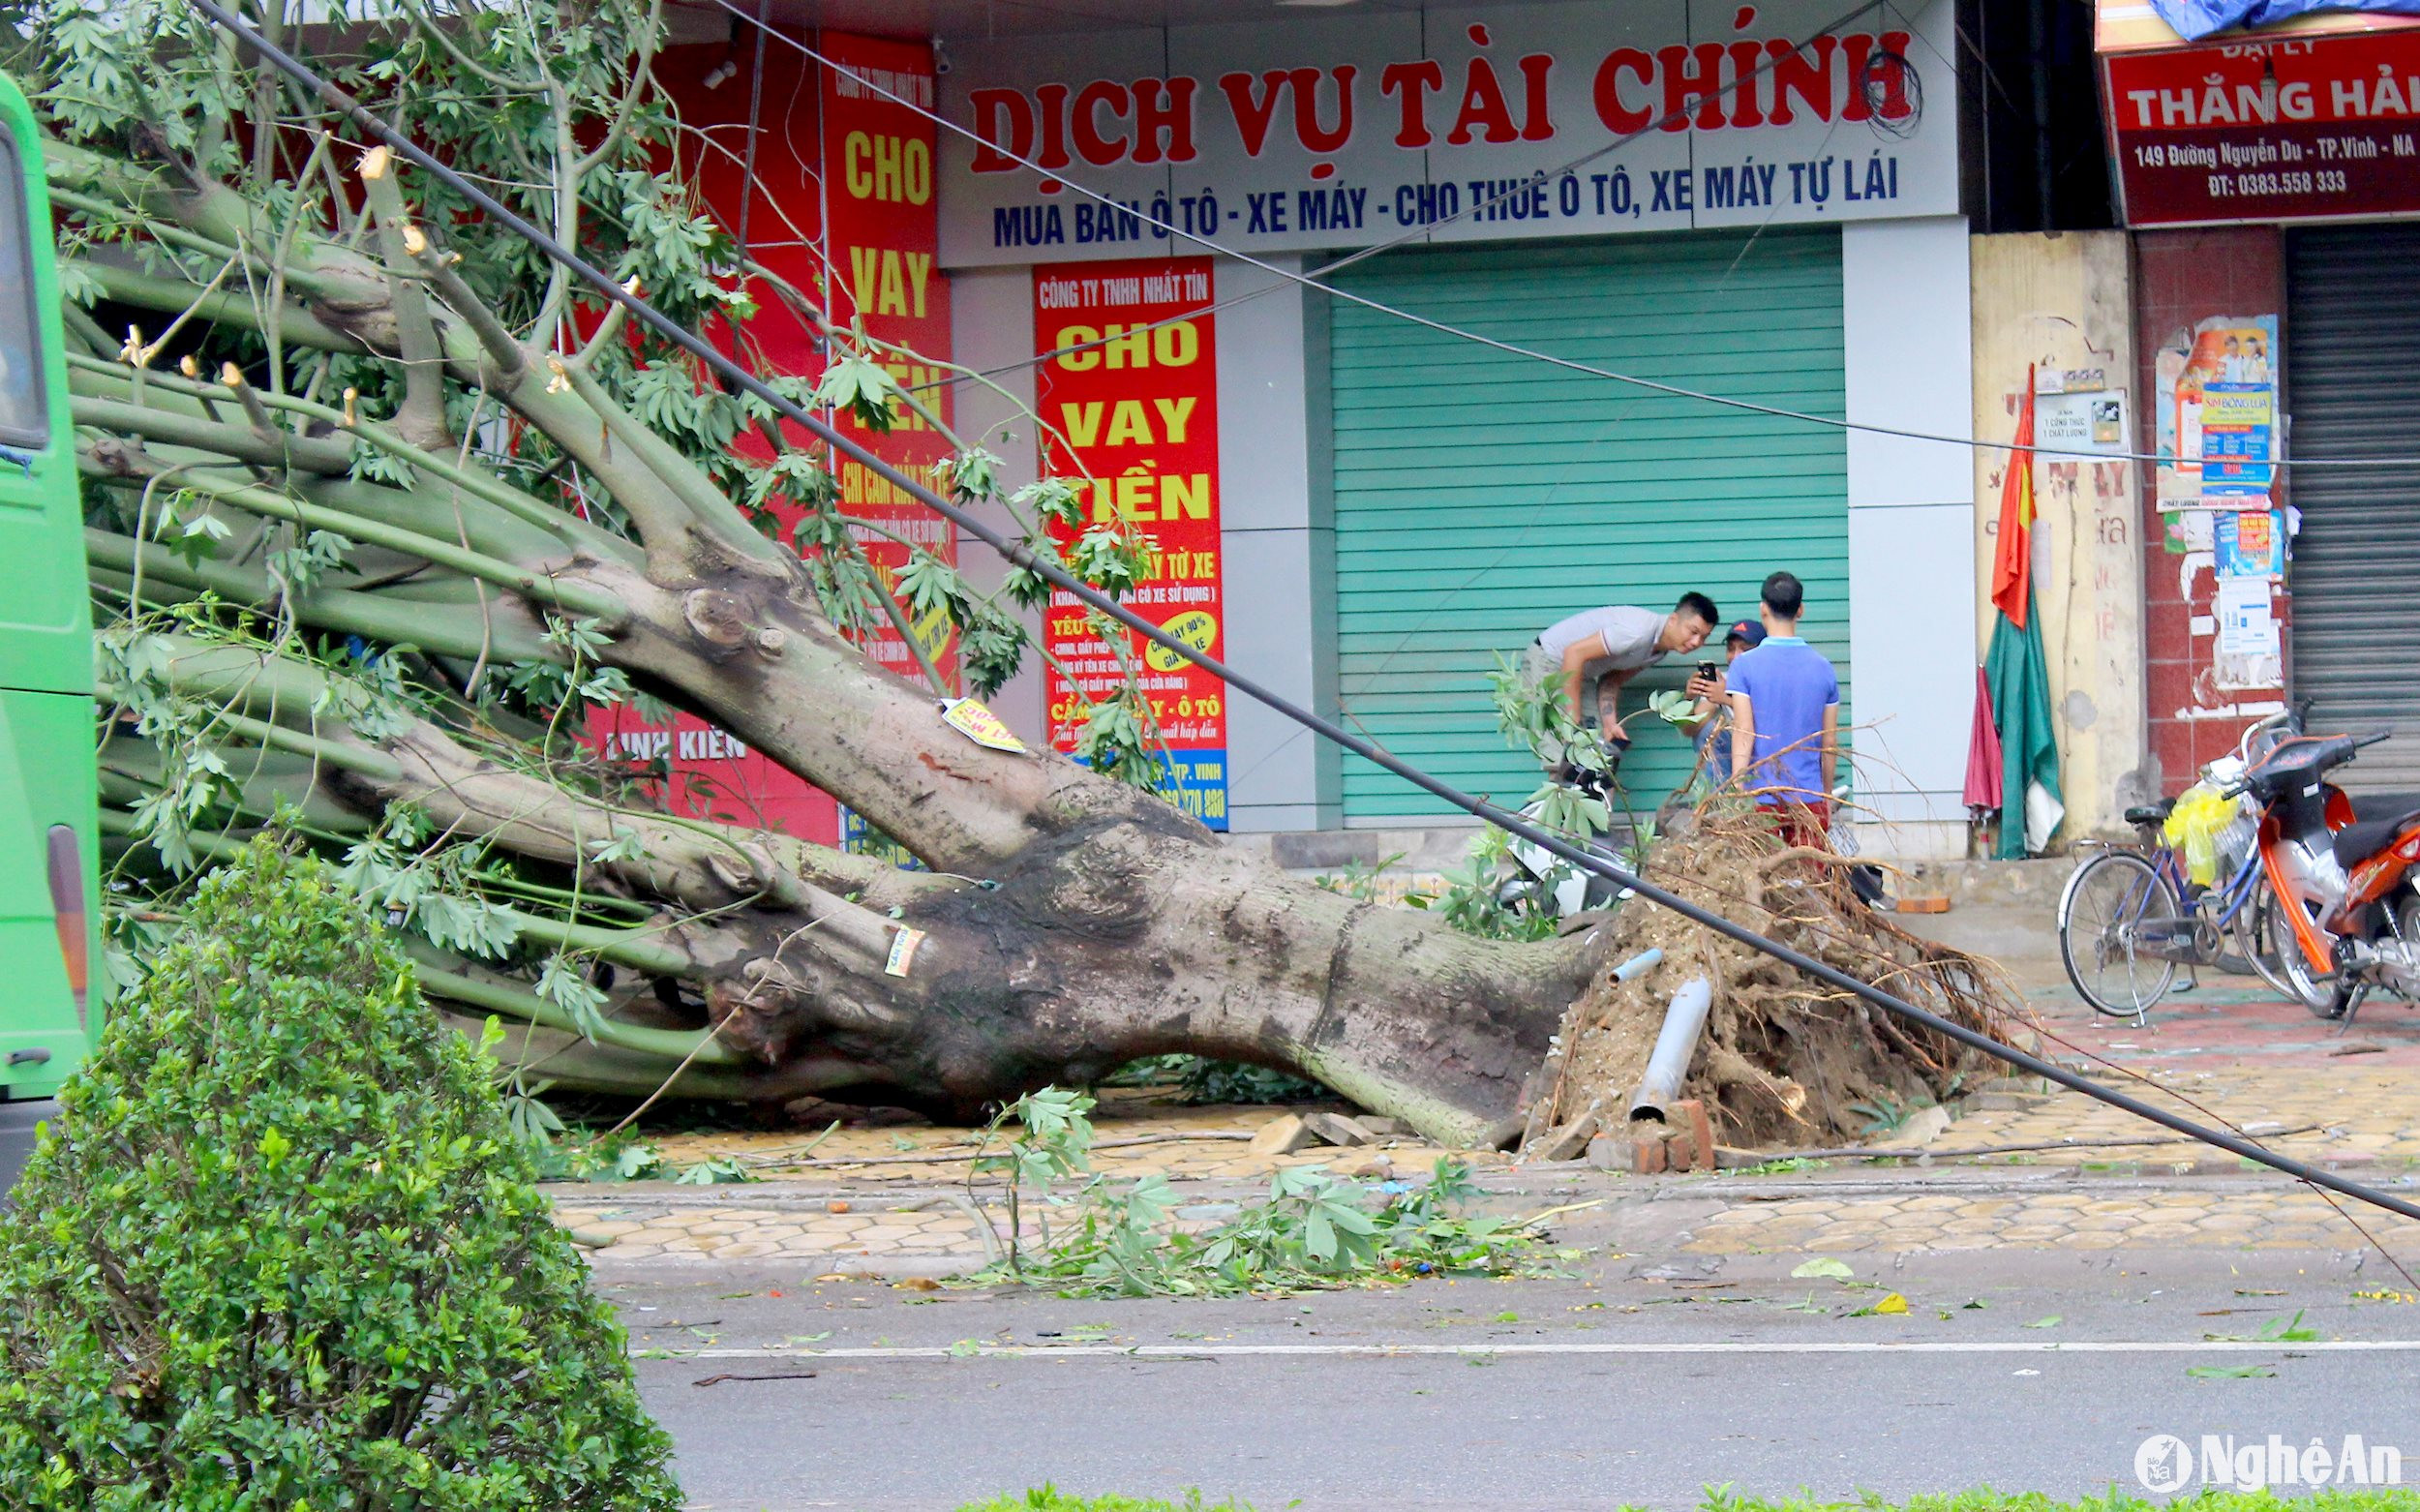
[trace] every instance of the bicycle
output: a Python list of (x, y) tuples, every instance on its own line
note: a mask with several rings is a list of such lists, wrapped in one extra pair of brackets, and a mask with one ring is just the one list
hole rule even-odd
[[(2138, 1019), (2170, 991), (2179, 967), (2251, 972), (2284, 994), (2305, 996), (2285, 976), (2279, 950), (2282, 933), (2251, 820), (2221, 856), (2226, 880), (2208, 889), (2191, 885), (2182, 859), (2159, 835), (2176, 800), (2128, 808), (2124, 816), (2141, 836), (2134, 846), (2103, 841), (2082, 842), (2099, 851), (2071, 876), (2062, 893), (2057, 913), (2060, 952), (2069, 979), (2086, 1003), (2104, 1016)], [(2247, 729), (2233, 760), (2239, 771), (2277, 740), (2300, 732), (2299, 712), (2288, 710)], [(2231, 936), (2236, 954), (2223, 950)]]

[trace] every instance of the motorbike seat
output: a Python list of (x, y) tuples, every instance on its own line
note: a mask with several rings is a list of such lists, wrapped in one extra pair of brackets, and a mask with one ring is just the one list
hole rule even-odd
[(2175, 806), (2175, 799), (2164, 799), (2155, 803), (2133, 806), (2125, 810), (2124, 817), (2126, 823), (2136, 826), (2158, 825), (2163, 823)]
[(2420, 818), (2420, 805), (2394, 816), (2361, 819), (2333, 835), (2333, 851), (2338, 862), (2348, 869), (2374, 856), (2388, 845), (2401, 832)]
[(2420, 808), (2420, 793), (2402, 792), (2398, 793), (2355, 793), (2346, 795), (2357, 820), (2379, 819), (2408, 814)]

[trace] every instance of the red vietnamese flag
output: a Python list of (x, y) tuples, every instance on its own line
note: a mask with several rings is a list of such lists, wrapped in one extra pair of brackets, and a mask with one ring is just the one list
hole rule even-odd
[(2035, 425), (2035, 370), (2030, 364), (2012, 446), (2005, 469), (1990, 599), (2020, 632), (2025, 628), (2031, 600), (2030, 582), (2031, 558), (2030, 533), (2035, 515), (2032, 470)]

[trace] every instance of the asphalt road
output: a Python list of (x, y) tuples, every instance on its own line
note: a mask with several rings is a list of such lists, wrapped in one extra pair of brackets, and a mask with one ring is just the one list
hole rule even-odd
[[(2019, 1489), (2075, 1496), (2118, 1485), (2137, 1495), (2136, 1451), (2153, 1435), (2279, 1437), (2300, 1454), (2316, 1436), (2338, 1459), (2347, 1433), (2405, 1450), (2420, 1484), (2420, 1306), (2355, 1299), (2384, 1281), (2283, 1268), (2272, 1276), (2189, 1258), (2125, 1270), (1988, 1254), (1958, 1266), (1888, 1279), (1910, 1303), (1906, 1315), (1842, 1316), (1889, 1292), (1833, 1284), (1634, 1279), (1447, 1285), (1270, 1301), (1092, 1301), (902, 1292), (865, 1282), (813, 1286), (724, 1277), (610, 1287), (641, 1347), (683, 1351), (638, 1365), (648, 1402), (676, 1438), (692, 1506), (727, 1512), (942, 1512), (986, 1496), (1053, 1481), (1064, 1489), (1168, 1495), (1192, 1486), (1273, 1512), (1483, 1512), (1695, 1507), (1709, 1483), (1761, 1495)], [(2234, 1345), (2205, 1335), (2253, 1335), (2300, 1310), (2318, 1342)], [(2268, 1376), (2197, 1379), (2194, 1367), (2259, 1368)], [(1015, 1358), (968, 1353), (980, 1346), (1032, 1347)]]

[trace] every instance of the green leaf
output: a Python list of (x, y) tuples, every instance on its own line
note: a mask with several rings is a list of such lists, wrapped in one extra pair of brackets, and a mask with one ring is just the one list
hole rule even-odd
[(1793, 1279), (1826, 1279), (1846, 1280), (1854, 1278), (1854, 1272), (1846, 1263), (1832, 1257), (1815, 1257), (1802, 1262), (1790, 1273)]
[(2191, 1378), (2209, 1379), (2253, 1378), (2272, 1377), (2277, 1374), (2272, 1368), (2262, 1365), (2216, 1366), (2202, 1365), (2188, 1368), (2186, 1373)]

